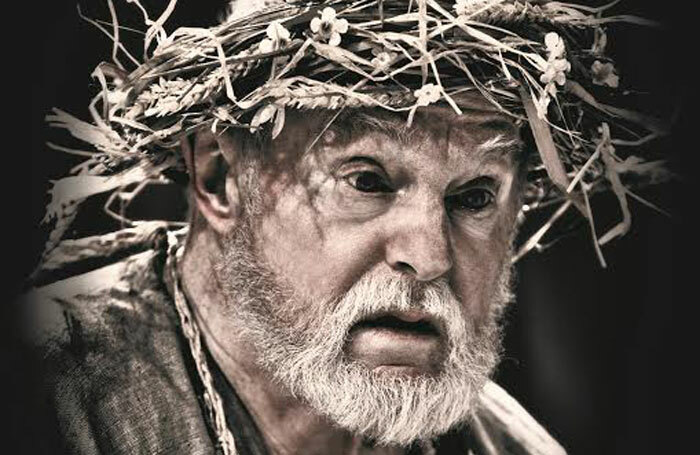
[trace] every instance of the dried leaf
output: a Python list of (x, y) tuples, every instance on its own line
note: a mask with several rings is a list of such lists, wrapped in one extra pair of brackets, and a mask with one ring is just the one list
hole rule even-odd
[[(569, 180), (553, 140), (549, 126), (546, 122), (539, 118), (531, 93), (527, 93), (522, 86), (520, 90), (521, 97), (536, 144), (543, 163), (553, 183), (561, 190), (563, 194), (568, 194)], [(579, 195), (575, 194), (569, 194), (576, 206), (583, 215), (587, 217), (587, 211), (584, 204)]]
[(275, 119), (274, 126), (271, 133), (271, 136), (273, 140), (280, 134), (284, 126), (285, 121), (286, 113), (284, 106), (277, 108)]

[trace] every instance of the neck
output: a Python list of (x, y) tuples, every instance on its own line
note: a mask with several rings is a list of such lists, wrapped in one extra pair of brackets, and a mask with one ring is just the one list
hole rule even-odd
[(248, 410), (260, 431), (270, 453), (277, 455), (302, 453), (311, 455), (332, 453), (344, 455), (358, 454), (395, 455), (405, 453), (402, 449), (395, 447), (370, 447), (363, 444), (362, 438), (338, 428), (272, 381), (268, 374), (260, 369), (255, 361), (255, 353), (235, 335), (237, 322), (223, 312), (224, 302), (214, 272), (214, 258), (220, 257), (219, 243), (212, 232), (204, 230), (190, 235), (188, 249), (180, 264), (183, 289), (188, 298), (201, 331), (204, 342), (212, 357)]

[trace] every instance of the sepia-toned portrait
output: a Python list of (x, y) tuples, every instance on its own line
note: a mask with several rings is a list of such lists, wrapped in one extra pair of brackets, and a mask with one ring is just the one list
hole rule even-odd
[(104, 0), (57, 2), (41, 12), (41, 40), (34, 48), (32, 123), (31, 236), (12, 304), (22, 388), (7, 391), (28, 419), (18, 421), (19, 453), (99, 454), (350, 455), (517, 455), (686, 453), (669, 420), (683, 400), (678, 374), (680, 301), (679, 259), (686, 183), (681, 133), (688, 124), (688, 76), (694, 52), (680, 40), (679, 10), (656, 2), (509, 0)]

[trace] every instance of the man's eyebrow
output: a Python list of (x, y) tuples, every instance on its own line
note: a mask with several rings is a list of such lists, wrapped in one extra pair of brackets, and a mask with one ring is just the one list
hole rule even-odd
[(478, 145), (475, 150), (475, 154), (482, 156), (493, 153), (502, 156), (509, 153), (517, 154), (522, 149), (523, 145), (522, 141), (519, 137), (513, 138), (508, 138), (503, 134), (497, 134), (486, 141)]

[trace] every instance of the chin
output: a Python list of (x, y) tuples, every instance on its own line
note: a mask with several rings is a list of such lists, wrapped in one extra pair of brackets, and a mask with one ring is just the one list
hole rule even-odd
[(487, 378), (478, 378), (467, 372), (460, 374), (447, 368), (440, 372), (427, 372), (421, 368), (390, 365), (371, 368), (356, 362), (347, 363), (343, 362), (334, 369), (315, 368), (314, 374), (307, 374), (305, 379), (293, 385), (297, 395), (313, 408), (338, 426), (381, 445), (407, 446), (417, 441), (428, 440), (446, 433), (453, 427), (468, 420), (477, 396)]

